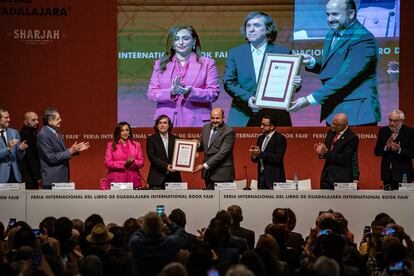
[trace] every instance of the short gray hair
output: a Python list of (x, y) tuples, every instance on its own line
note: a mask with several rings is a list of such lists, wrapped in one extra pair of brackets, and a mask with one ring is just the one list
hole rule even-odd
[(405, 117), (404, 113), (400, 110), (398, 109), (396, 109), (392, 111), (391, 110), (390, 115), (392, 114), (396, 114), (399, 115), (400, 120), (404, 120), (405, 118)]
[(2, 113), (8, 112), (8, 110), (6, 108), (0, 107), (0, 119), (2, 117)]
[(55, 119), (56, 115), (56, 113), (60, 113), (59, 112), (56, 108), (50, 107), (48, 108), (46, 108), (43, 115), (43, 124), (45, 125), (49, 125), (49, 120), (51, 120)]

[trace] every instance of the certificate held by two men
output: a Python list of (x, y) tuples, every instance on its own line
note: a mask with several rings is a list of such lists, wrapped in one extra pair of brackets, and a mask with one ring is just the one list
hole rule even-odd
[(285, 110), (289, 108), (293, 99), (296, 88), (293, 84), (293, 78), (300, 73), (302, 61), (302, 55), (291, 55), (267, 53), (264, 60), (258, 82), (258, 85), (256, 93), (256, 100), (255, 104), (260, 107)]
[(193, 172), (194, 168), (195, 160), (197, 149), (197, 141), (193, 140), (176, 139), (174, 147), (173, 156), (172, 169), (176, 171)]

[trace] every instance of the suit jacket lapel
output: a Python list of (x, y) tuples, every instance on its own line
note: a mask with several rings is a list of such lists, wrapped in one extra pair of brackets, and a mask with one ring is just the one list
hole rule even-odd
[[(219, 127), (217, 130), (217, 132), (215, 136), (210, 142), (209, 149), (213, 143), (214, 144), (215, 141), (224, 130), (224, 127)], [(210, 139), (210, 135), (211, 129), (210, 127), (209, 137)]]
[(169, 134), (168, 139), (168, 158), (166, 159), (172, 158), (174, 149), (175, 140), (173, 136), (171, 135), (173, 134)]
[(194, 84), (201, 70), (201, 63), (197, 61), (196, 56), (194, 53), (190, 56), (189, 61), (189, 66), (186, 74), (187, 82), (188, 82), (190, 86), (194, 86)]
[(253, 61), (251, 50), (251, 45), (249, 42), (243, 50), (243, 56), (240, 58), (244, 59), (246, 68), (248, 68), (250, 76), (254, 81), (255, 85), (254, 86), (254, 91), (256, 90), (257, 84), (255, 80), (256, 80), (256, 78)]

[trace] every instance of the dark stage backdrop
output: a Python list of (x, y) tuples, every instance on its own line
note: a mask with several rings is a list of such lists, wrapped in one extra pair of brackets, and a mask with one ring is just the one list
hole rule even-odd
[[(111, 139), (111, 135), (118, 118), (117, 100), (118, 86), (118, 64), (117, 23), (118, 5), (117, 1), (72, 1), (24, 0), (20, 1), (1, 1), (0, 6), (0, 105), (8, 109), (12, 118), (11, 127), (21, 129), (24, 111), (34, 110), (40, 115), (45, 107), (52, 106), (59, 108), (63, 120), (62, 129), (68, 146), (77, 141), (91, 141), (92, 148), (71, 160), (71, 172), (72, 178), (80, 189), (94, 189), (98, 187), (99, 179), (107, 174), (103, 164), (105, 145)], [(323, 162), (317, 158), (312, 149), (313, 144), (317, 141), (322, 141), (326, 129), (322, 127), (280, 128), (280, 131), (288, 136), (288, 149), (286, 157), (286, 170), (289, 179), (294, 172), (299, 172), (301, 178), (312, 178), (314, 188), (318, 187), (318, 180)], [(411, 89), (412, 78), (411, 55), (408, 49), (413, 43), (409, 18), (413, 5), (413, 1), (404, 1), (401, 5), (401, 26), (400, 43), (401, 51), (400, 108), (407, 114), (407, 124), (414, 126), (414, 112), (411, 104), (414, 99)], [(361, 168), (361, 188), (378, 188), (380, 184), (379, 171), (379, 159), (372, 155), (377, 128), (356, 128), (361, 140), (359, 152)], [(240, 128), (235, 152), (236, 160), (237, 179), (245, 178), (244, 167), (246, 165), (249, 180), (256, 175), (256, 167), (248, 158), (247, 147), (254, 143), (260, 130)], [(221, 5), (225, 11), (227, 5), (240, 7), (239, 15), (251, 12), (250, 3), (243, 1), (226, 1), (225, 5), (219, 1), (196, 1), (197, 5)], [(162, 6), (191, 5), (195, 1), (152, 1), (150, 6), (147, 1), (143, 1), (146, 11), (151, 12), (151, 5), (155, 10)], [(153, 130), (149, 128), (135, 129), (136, 137), (145, 150), (145, 136)], [(187, 138), (197, 138), (198, 129), (178, 129), (174, 131)], [(200, 175), (185, 174), (184, 178), (195, 188), (201, 186)], [(279, 0), (271, 6), (280, 5), (289, 10), (293, 10), (293, 0)], [(267, 1), (253, 1), (262, 10), (267, 11)], [(147, 176), (149, 164), (147, 160), (142, 175)], [(139, 4), (136, 8), (141, 12)]]

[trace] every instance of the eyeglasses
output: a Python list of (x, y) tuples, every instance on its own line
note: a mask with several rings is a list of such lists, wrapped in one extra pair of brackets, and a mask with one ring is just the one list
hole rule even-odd
[(389, 123), (397, 123), (403, 120), (399, 119), (389, 119)]
[(259, 125), (264, 126), (271, 126), (273, 125), (269, 124), (262, 123)]

